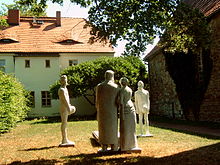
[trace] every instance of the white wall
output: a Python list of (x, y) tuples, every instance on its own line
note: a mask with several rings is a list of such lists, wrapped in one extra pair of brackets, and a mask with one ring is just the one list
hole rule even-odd
[[(53, 84), (55, 81), (59, 79), (60, 68), (59, 67), (59, 57), (15, 57), (15, 75), (24, 85), (27, 90), (34, 91), (35, 93), (35, 106), (31, 111), (29, 115), (32, 116), (48, 116), (59, 115), (59, 110), (57, 101), (53, 101), (52, 103), (52, 107), (42, 107), (41, 102), (41, 91), (49, 91), (49, 86)], [(46, 68), (45, 65), (45, 60), (50, 60), (50, 64), (51, 64), (50, 68)], [(25, 60), (30, 60), (30, 68), (25, 68)]]
[(114, 55), (114, 53), (70, 53), (72, 54), (68, 53), (60, 53), (60, 65), (62, 70), (69, 66), (69, 60), (78, 60), (78, 63), (81, 63), (87, 61), (93, 60), (97, 58), (105, 56), (109, 57), (113, 57)]

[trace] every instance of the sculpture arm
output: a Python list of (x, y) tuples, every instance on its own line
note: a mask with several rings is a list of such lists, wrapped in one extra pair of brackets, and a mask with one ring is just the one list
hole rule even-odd
[(150, 104), (149, 93), (147, 93), (147, 99), (146, 97), (147, 103), (148, 110), (150, 110)]
[(136, 113), (139, 114), (139, 108), (138, 97), (136, 93), (135, 94), (135, 101)]
[(95, 106), (98, 111), (98, 106), (99, 108), (98, 103), (98, 96), (99, 98), (98, 86), (96, 88), (96, 95)]
[(120, 91), (119, 96), (119, 105), (120, 103), (119, 107), (121, 120), (124, 120), (124, 103), (122, 91)]

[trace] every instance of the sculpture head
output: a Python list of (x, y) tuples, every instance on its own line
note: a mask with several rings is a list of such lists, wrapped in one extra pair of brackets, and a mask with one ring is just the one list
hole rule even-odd
[(129, 81), (126, 77), (122, 77), (119, 81), (120, 85), (123, 86), (127, 86), (129, 82)]
[(137, 83), (139, 89), (140, 87), (141, 89), (144, 87), (144, 83), (142, 81), (138, 81), (138, 85)]
[(114, 72), (111, 70), (107, 70), (105, 73), (105, 80), (110, 80), (114, 81)]
[(62, 75), (60, 78), (60, 82), (61, 86), (65, 86), (68, 85), (67, 80), (67, 76), (66, 75)]

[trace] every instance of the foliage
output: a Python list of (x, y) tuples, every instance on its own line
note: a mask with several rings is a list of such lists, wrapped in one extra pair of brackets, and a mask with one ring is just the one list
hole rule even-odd
[(24, 89), (20, 82), (19, 82), (13, 77), (0, 72), (0, 89), (1, 87), (0, 94), (0, 133), (2, 133), (8, 130), (16, 125), (16, 123), (22, 120), (27, 116), (27, 112), (29, 111), (29, 107), (28, 109), (27, 104), (28, 101), (26, 97), (27, 93)]
[(3, 16), (0, 16), (0, 29), (6, 27), (8, 27), (9, 26), (6, 19), (3, 18)]
[[(61, 74), (64, 74), (68, 76), (68, 82), (70, 85), (68, 86), (69, 92), (72, 97), (78, 97), (82, 96), (85, 97), (90, 104), (94, 105), (95, 97), (95, 89), (96, 85), (103, 81), (104, 81), (104, 77), (105, 71), (110, 69), (114, 71), (115, 73), (115, 82), (118, 83), (119, 79), (124, 76), (128, 78), (130, 82), (130, 86), (134, 89), (136, 89), (136, 87), (137, 81), (141, 80), (145, 82), (146, 84), (147, 78), (147, 74), (145, 66), (142, 62), (141, 60), (136, 57), (103, 57), (95, 60), (82, 63), (75, 66), (70, 67), (64, 70)], [(51, 86), (50, 90), (54, 99), (58, 98), (57, 92), (60, 86), (58, 81), (55, 84)]]
[(110, 1), (106, 0), (97, 0), (95, 4), (91, 8), (89, 12), (89, 20), (94, 26), (93, 34), (97, 36), (102, 39), (110, 38), (111, 43), (115, 44), (118, 39), (122, 39), (128, 41), (128, 44), (126, 44), (126, 50), (125, 55), (140, 56), (142, 51), (144, 52), (147, 44), (151, 43), (156, 36), (161, 34), (166, 27), (167, 20), (171, 17), (174, 10), (178, 2), (178, 0), (123, 0), (114, 0)]
[(160, 43), (164, 48), (165, 51), (170, 53), (181, 52), (187, 53), (190, 51), (194, 53), (197, 53), (201, 48), (207, 50), (209, 49), (211, 41), (211, 29), (208, 23), (208, 21), (206, 17), (200, 11), (182, 3), (182, 4), (179, 5), (174, 13), (173, 17), (169, 20), (168, 25), (166, 29), (166, 31), (163, 35), (163, 38)]
[(33, 0), (29, 5), (25, 5), (19, 4), (21, 3), (17, 0), (14, 0), (14, 3), (13, 4), (9, 4), (9, 5), (4, 3), (1, 5), (5, 6), (1, 8), (2, 12), (3, 15), (7, 15), (7, 11), (10, 9), (16, 9), (20, 10), (20, 15), (23, 16), (46, 16), (46, 7), (48, 6), (44, 5), (41, 5), (41, 4), (36, 1), (38, 0)]
[[(104, 40), (109, 39), (113, 45), (116, 45), (116, 41), (122, 39), (127, 41), (125, 56), (126, 55), (140, 56), (145, 50), (147, 44), (151, 43), (156, 36), (161, 34), (164, 30), (166, 28), (167, 22), (172, 16), (175, 9), (180, 0), (110, 0), (71, 0), (71, 2), (78, 4), (84, 7), (90, 7), (89, 14), (89, 22), (93, 24), (93, 29), (92, 34), (96, 35), (92, 40), (100, 39)], [(19, 3), (23, 5), (30, 5), (34, 0), (19, 0)], [(47, 0), (41, 0), (40, 3), (42, 7), (46, 5)], [(62, 4), (64, 0), (52, 0), (53, 3), (57, 3)]]

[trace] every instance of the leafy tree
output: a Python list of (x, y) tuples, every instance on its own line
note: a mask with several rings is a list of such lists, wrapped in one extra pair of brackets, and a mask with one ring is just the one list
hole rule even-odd
[(168, 22), (168, 24), (165, 32), (162, 37), (162, 39), (160, 43), (164, 48), (165, 51), (170, 53), (181, 52), (187, 53), (190, 51), (194, 53), (199, 53), (201, 48), (207, 50), (210, 48), (211, 40), (211, 29), (207, 19), (198, 9), (195, 9), (183, 3), (181, 3), (177, 8), (173, 16)]
[[(142, 62), (141, 60), (136, 57), (117, 57), (111, 58), (107, 57), (103, 57), (95, 60), (82, 63), (75, 66), (70, 67), (64, 70), (61, 74), (64, 74), (68, 76), (68, 80), (69, 86), (68, 85), (69, 92), (71, 97), (78, 97), (82, 96), (92, 105), (96, 104), (95, 103), (95, 88), (97, 84), (103, 81), (104, 81), (104, 77), (105, 71), (110, 69), (114, 71), (115, 73), (115, 82), (118, 83), (119, 79), (124, 76), (128, 78), (130, 82), (130, 86), (135, 90), (137, 85), (136, 85), (139, 80), (143, 80), (146, 84), (147, 80), (147, 74), (145, 66)], [(60, 87), (59, 82), (57, 82), (51, 86), (50, 90), (54, 99), (58, 99), (58, 94), (57, 94), (59, 87)]]
[(7, 75), (0, 71), (0, 89), (1, 87), (0, 94), (0, 133), (6, 132), (8, 130), (15, 126), (17, 122), (18, 122), (22, 120), (26, 117), (29, 110), (29, 107), (27, 106), (28, 100), (25, 96), (27, 96), (27, 91), (25, 91), (21, 83), (17, 81), (14, 77)]
[[(97, 37), (92, 38), (93, 40), (100, 39), (104, 40), (109, 39), (113, 45), (116, 45), (117, 40), (123, 39), (128, 41), (128, 44), (126, 46), (126, 50), (125, 55), (129, 55), (138, 56), (145, 51), (147, 44), (151, 43), (156, 36), (162, 34), (167, 25), (167, 23), (172, 16), (175, 9), (180, 0), (110, 0), (69, 0), (74, 3), (79, 4), (84, 7), (90, 7), (89, 14), (89, 22), (93, 24), (93, 29), (92, 33)], [(18, 3), (25, 5), (30, 5), (34, 0), (19, 0)], [(46, 5), (47, 0), (41, 0), (40, 3), (42, 7)], [(52, 0), (52, 2), (62, 4), (64, 0)]]
[(14, 3), (12, 4), (8, 4), (2, 3), (1, 15), (7, 15), (8, 10), (11, 9), (16, 9), (20, 10), (20, 15), (23, 16), (46, 16), (46, 10), (47, 6), (46, 5), (44, 6), (41, 4), (36, 1), (38, 0), (34, 0), (28, 5), (24, 5), (20, 4), (18, 0), (14, 0)]

